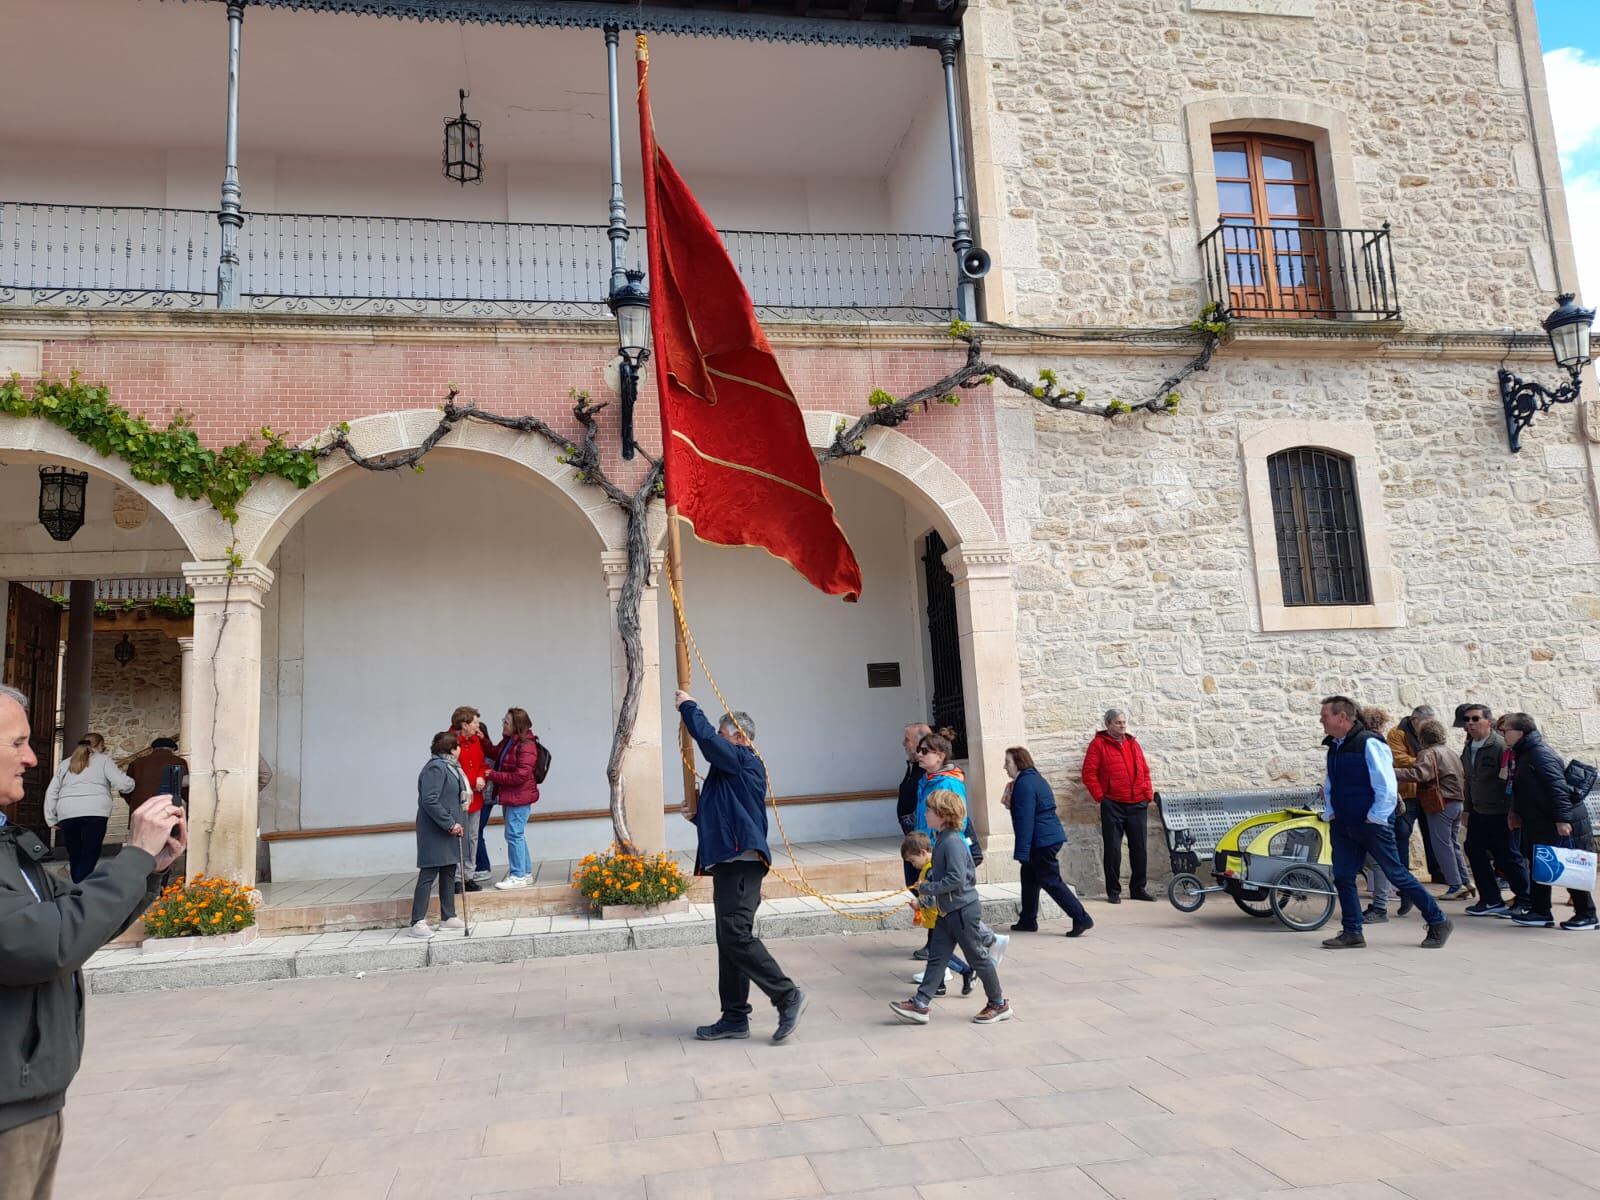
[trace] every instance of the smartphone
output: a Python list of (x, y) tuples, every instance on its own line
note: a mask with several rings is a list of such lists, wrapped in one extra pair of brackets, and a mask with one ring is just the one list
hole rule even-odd
[[(182, 790), (186, 772), (182, 765), (172, 764), (163, 768), (160, 783), (160, 794), (164, 794), (176, 804), (183, 807)], [(174, 825), (170, 834), (175, 837), (180, 833), (180, 826)]]

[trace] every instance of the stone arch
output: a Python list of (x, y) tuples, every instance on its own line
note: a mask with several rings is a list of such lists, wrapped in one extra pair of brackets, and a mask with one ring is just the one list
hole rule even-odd
[[(560, 462), (554, 448), (541, 437), (478, 422), (462, 422), (438, 443), (439, 450), (484, 454), (533, 474), (569, 499), (594, 530), (606, 550), (625, 546), (625, 518), (599, 489), (582, 482), (574, 469)], [(245, 560), (268, 562), (286, 535), (316, 504), (365, 473), (342, 455), (334, 454), (322, 461), (320, 478), (304, 491), (274, 476), (260, 480), (239, 504), (238, 552)], [(351, 422), (349, 435), (353, 445), (365, 456), (415, 449), (436, 427), (440, 417), (437, 409), (386, 412)]]
[[(921, 443), (891, 428), (875, 427), (865, 435), (866, 449), (861, 455), (843, 461), (861, 466), (927, 517), (949, 547), (965, 544), (992, 544), (1000, 540), (993, 521), (977, 495), (951, 467)], [(854, 419), (833, 411), (808, 411), (804, 413), (808, 441), (814, 449), (823, 450), (832, 443), (839, 422)], [(664, 539), (665, 520), (652, 521), (653, 543), (659, 547)]]
[(188, 550), (196, 559), (224, 557), (231, 538), (226, 524), (205, 499), (183, 500), (167, 485), (147, 483), (134, 478), (127, 463), (121, 459), (101, 455), (67, 431), (43, 419), (4, 416), (0, 418), (0, 449), (45, 459), (70, 462), (138, 494), (171, 525)]

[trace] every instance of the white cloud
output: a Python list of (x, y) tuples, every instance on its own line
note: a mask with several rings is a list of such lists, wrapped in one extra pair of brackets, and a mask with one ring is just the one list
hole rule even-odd
[(1600, 296), (1600, 61), (1588, 58), (1575, 47), (1561, 47), (1545, 54), (1545, 63), (1560, 158), (1582, 289), (1587, 303), (1593, 305)]

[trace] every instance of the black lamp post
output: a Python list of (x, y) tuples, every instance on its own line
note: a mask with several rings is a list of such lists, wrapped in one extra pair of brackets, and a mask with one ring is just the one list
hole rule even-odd
[(88, 474), (59, 467), (41, 467), (38, 518), (55, 541), (69, 541), (84, 524), (85, 499)]
[(617, 322), (619, 335), (621, 412), (621, 455), (630, 461), (635, 454), (634, 427), (634, 409), (637, 399), (639, 372), (650, 355), (651, 333), (648, 292), (642, 287), (643, 271), (629, 270), (625, 273), (627, 282), (612, 292), (608, 302)]
[(464, 186), (469, 182), (479, 185), (483, 175), (481, 126), (467, 117), (464, 106), (466, 90), (459, 90), (460, 113), (458, 117), (445, 122), (444, 133), (443, 169), (446, 176)]
[(1533, 381), (1526, 381), (1503, 368), (1498, 372), (1510, 451), (1519, 452), (1521, 432), (1531, 426), (1535, 415), (1548, 411), (1555, 403), (1573, 403), (1581, 391), (1582, 373), (1590, 358), (1590, 336), (1596, 310), (1578, 307), (1572, 293), (1563, 293), (1558, 298), (1558, 308), (1543, 322), (1557, 366), (1569, 372), (1569, 382), (1552, 391)]

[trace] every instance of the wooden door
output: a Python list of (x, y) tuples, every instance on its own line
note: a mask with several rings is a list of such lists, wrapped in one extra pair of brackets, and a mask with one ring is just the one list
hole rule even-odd
[(1322, 228), (1313, 148), (1310, 143), (1253, 135), (1219, 135), (1213, 142), (1220, 217), (1225, 227), (1223, 233), (1231, 310), (1243, 315), (1286, 317), (1325, 317), (1330, 315), (1329, 235)]
[(51, 774), (56, 732), (57, 693), (60, 644), (61, 611), (53, 601), (21, 584), (9, 584), (3, 682), (23, 692), (29, 698), (30, 742), (39, 764), (25, 774), (25, 794), (11, 818), (47, 837), (43, 816), (44, 796)]

